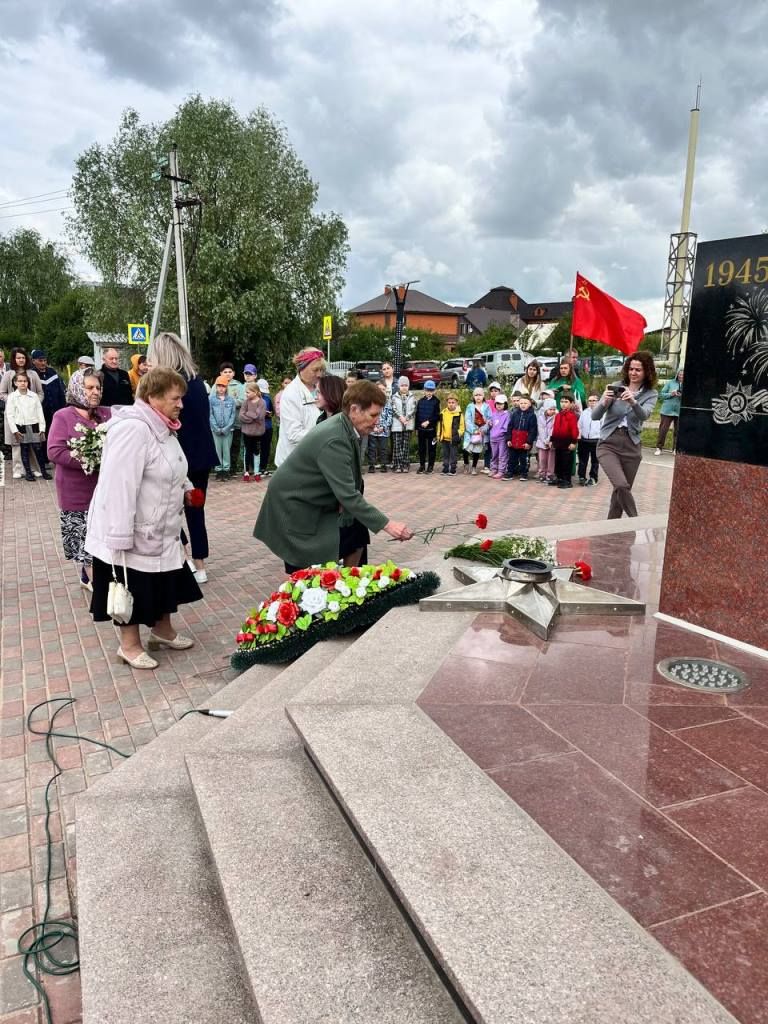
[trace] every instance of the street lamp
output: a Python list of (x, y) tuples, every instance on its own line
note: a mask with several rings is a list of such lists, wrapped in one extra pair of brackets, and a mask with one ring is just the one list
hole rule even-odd
[(419, 282), (419, 278), (396, 286), (387, 285), (395, 299), (396, 309), (396, 324), (394, 337), (393, 360), (394, 379), (397, 380), (400, 370), (402, 342), (405, 323), (405, 305), (410, 284)]

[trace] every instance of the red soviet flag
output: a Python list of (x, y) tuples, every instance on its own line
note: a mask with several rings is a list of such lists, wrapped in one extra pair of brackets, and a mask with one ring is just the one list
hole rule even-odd
[(641, 314), (625, 306), (598, 288), (577, 272), (572, 327), (572, 335), (601, 342), (617, 349), (629, 355), (637, 351), (638, 345), (642, 339), (647, 322)]

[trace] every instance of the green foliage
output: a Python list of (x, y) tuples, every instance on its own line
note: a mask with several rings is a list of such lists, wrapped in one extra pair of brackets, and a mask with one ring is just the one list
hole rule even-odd
[[(200, 195), (204, 206), (184, 213), (191, 331), (194, 351), (206, 368), (225, 358), (249, 356), (268, 369), (282, 367), (297, 348), (320, 337), (323, 314), (335, 311), (348, 249), (346, 228), (338, 215), (316, 213), (317, 186), (289, 143), (285, 129), (260, 108), (242, 118), (231, 104), (198, 96), (187, 99), (166, 124), (143, 124), (135, 110), (126, 110), (113, 140), (107, 145), (94, 144), (78, 157), (71, 195), (75, 211), (68, 224), (70, 236), (105, 280), (99, 327), (116, 331), (125, 329), (122, 287), (136, 288), (142, 296), (142, 316), (149, 316), (154, 298), (170, 211), (168, 180), (152, 181), (152, 174), (176, 142), (179, 148), (182, 175), (195, 183), (183, 188), (187, 196)], [(172, 265), (161, 318), (161, 327), (178, 329), (177, 299)]]
[(7, 236), (0, 236), (0, 330), (12, 333), (8, 340), (17, 343), (23, 338), (28, 339), (33, 333), (38, 316), (45, 308), (61, 299), (72, 288), (72, 278), (67, 258), (54, 243), (44, 241), (37, 231), (30, 229), (20, 229)]
[(482, 334), (474, 336), (472, 353), (514, 348), (518, 341), (519, 331), (510, 324), (491, 324)]
[(479, 543), (459, 544), (445, 552), (444, 558), (459, 558), (496, 566), (500, 566), (504, 560), (512, 558), (528, 558), (551, 562), (555, 560), (554, 550), (550, 542), (543, 538), (514, 535), (506, 535), (493, 540), (489, 550), (482, 550)]
[[(353, 321), (341, 331), (335, 343), (332, 343), (332, 359), (353, 361), (370, 360), (384, 361), (392, 358), (394, 329), (368, 326), (357, 326)], [(403, 337), (401, 356), (402, 361), (414, 359), (428, 359), (442, 361), (447, 357), (444, 339), (437, 333), (420, 328), (408, 329), (407, 324)]]
[(91, 344), (85, 331), (86, 300), (83, 290), (77, 289), (71, 291), (58, 301), (49, 306), (39, 315), (35, 328), (35, 345), (46, 350), (49, 364), (56, 367), (61, 367), (76, 360), (78, 356), (90, 352)]

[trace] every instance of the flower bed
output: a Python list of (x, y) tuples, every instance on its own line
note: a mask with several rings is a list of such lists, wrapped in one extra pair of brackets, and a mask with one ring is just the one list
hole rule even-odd
[(417, 573), (389, 562), (348, 568), (332, 563), (300, 570), (292, 574), (266, 599), (250, 612), (236, 637), (237, 649), (230, 660), (233, 668), (241, 671), (257, 663), (283, 663), (297, 658), (320, 640), (359, 629), (372, 624), (393, 607), (415, 602), (435, 592), (441, 580), (432, 572)]

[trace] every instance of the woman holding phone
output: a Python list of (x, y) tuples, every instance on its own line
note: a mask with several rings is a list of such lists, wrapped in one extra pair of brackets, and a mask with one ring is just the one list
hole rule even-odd
[(639, 515), (631, 490), (642, 459), (641, 448), (641, 428), (655, 407), (658, 395), (656, 388), (657, 376), (653, 358), (650, 352), (640, 351), (625, 360), (620, 381), (608, 385), (598, 403), (590, 410), (593, 421), (602, 418), (600, 437), (597, 448), (598, 463), (613, 486), (608, 515), (609, 519), (621, 518), (622, 514), (632, 517)]

